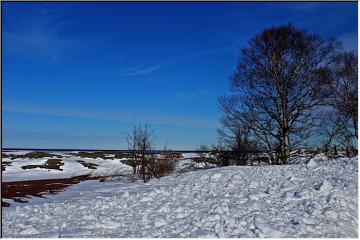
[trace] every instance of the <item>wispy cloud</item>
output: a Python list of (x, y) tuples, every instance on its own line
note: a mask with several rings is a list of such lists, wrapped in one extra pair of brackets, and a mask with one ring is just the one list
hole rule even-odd
[(42, 130), (9, 129), (5, 128), (3, 133), (4, 135), (4, 147), (10, 147), (33, 148), (41, 147), (54, 148), (59, 148), (59, 146), (63, 148), (82, 148), (105, 149), (117, 149), (120, 145), (122, 141), (121, 136), (103, 135), (89, 134), (85, 135), (62, 132)]
[(108, 111), (98, 109), (68, 108), (49, 106), (31, 105), (21, 104), (23, 105), (8, 104), (3, 107), (4, 112), (12, 112), (28, 114), (35, 114), (52, 116), (82, 118), (113, 121), (133, 122), (134, 116), (138, 122), (148, 123), (156, 125), (184, 127), (209, 128), (216, 128), (219, 120), (212, 118), (206, 118), (200, 117), (171, 115), (164, 113), (159, 113), (139, 111), (130, 112)]
[(202, 96), (206, 96), (210, 94), (209, 90), (205, 89), (198, 89), (200, 90), (192, 91), (178, 92), (175, 94), (179, 97), (191, 97)]
[(157, 70), (162, 68), (164, 66), (161, 64), (156, 64), (158, 65), (148, 66), (145, 67), (143, 66), (129, 68), (126, 70), (125, 71), (124, 75), (133, 76), (139, 75), (143, 75), (151, 73)]
[(52, 60), (57, 60), (59, 56), (63, 51), (64, 48), (70, 44), (70, 41), (61, 39), (55, 36), (43, 31), (29, 31), (24, 33), (12, 32), (4, 32), (4, 45), (5, 49), (18, 56), (35, 58), (40, 57), (46, 58)]
[(4, 41), (4, 51), (19, 57), (32, 59), (41, 58), (54, 61), (58, 59), (60, 55), (74, 43), (74, 39), (67, 38), (63, 37), (61, 33), (62, 29), (70, 24), (69, 20), (64, 20), (63, 17), (64, 12), (68, 8), (60, 7), (54, 7), (50, 9), (34, 11), (29, 10), (27, 14), (23, 14), (18, 18), (13, 17), (8, 19), (5, 19), (8, 23), (3, 33)]
[(149, 65), (140, 64), (140, 66), (131, 67), (122, 69), (122, 74), (125, 75), (143, 75), (151, 73), (163, 68), (179, 62), (198, 57), (208, 55), (215, 54), (232, 50), (236, 49), (236, 46), (227, 46), (229, 47), (224, 47), (215, 49), (205, 50), (187, 54), (170, 57), (163, 60), (155, 64)]

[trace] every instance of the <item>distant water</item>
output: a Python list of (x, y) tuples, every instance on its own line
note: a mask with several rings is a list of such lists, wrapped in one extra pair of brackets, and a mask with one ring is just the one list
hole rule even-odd
[[(102, 151), (115, 152), (113, 151), (122, 152), (129, 152), (129, 150), (123, 150), (115, 149), (117, 150), (101, 149), (56, 149), (36, 148), (2, 148), (3, 153), (4, 152), (19, 151), (33, 151), (52, 152), (61, 152), (80, 151), (93, 152)], [(154, 153), (154, 154), (158, 153), (169, 152), (188, 153), (196, 153), (201, 152), (203, 151), (189, 150), (165, 150), (167, 151), (161, 150), (151, 150), (150, 153)]]

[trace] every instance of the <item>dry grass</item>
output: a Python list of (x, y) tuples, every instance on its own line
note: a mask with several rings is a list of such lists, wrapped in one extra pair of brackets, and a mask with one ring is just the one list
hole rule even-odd
[[(92, 158), (97, 159), (95, 158), (110, 159), (119, 159), (129, 157), (129, 155), (130, 154), (121, 152), (113, 151), (100, 151), (96, 152), (84, 152), (72, 153), (70, 154), (77, 157), (86, 158)], [(110, 155), (115, 155), (113, 156), (108, 156)]]
[(148, 174), (152, 177), (160, 178), (168, 175), (172, 173), (175, 169), (177, 164), (177, 160), (173, 159), (158, 159), (152, 158), (154, 159), (149, 159), (147, 162), (147, 166)]
[(12, 160), (20, 158), (29, 158), (33, 159), (48, 158), (56, 157), (57, 158), (62, 158), (62, 156), (60, 155), (53, 154), (45, 152), (31, 152), (24, 154), (20, 155), (14, 154), (8, 154), (2, 153), (2, 157), (5, 158), (10, 158)]
[(180, 159), (182, 157), (182, 153), (176, 152), (164, 152), (161, 154), (165, 157), (163, 158), (170, 159)]
[(32, 169), (37, 168), (50, 169), (48, 170), (52, 169), (62, 171), (64, 170), (60, 168), (60, 167), (64, 165), (64, 164), (61, 159), (49, 159), (44, 163), (46, 164), (40, 165), (28, 165), (22, 166), (22, 169)]
[(213, 165), (217, 165), (215, 166), (219, 165), (219, 161), (218, 160), (214, 158), (204, 157), (195, 157), (191, 158), (192, 161), (197, 164), (203, 163), (206, 166)]
[(7, 166), (11, 166), (11, 162), (6, 161), (2, 161), (1, 166), (1, 171), (5, 171), (5, 170)]
[(83, 161), (81, 160), (76, 161), (78, 162), (83, 165), (83, 166), (88, 168), (91, 169), (98, 169), (96, 168), (100, 165), (92, 163)]
[(128, 165), (132, 167), (137, 167), (137, 169), (136, 173), (140, 175), (142, 175), (145, 170), (146, 179), (148, 180), (154, 177), (156, 178), (160, 178), (170, 174), (175, 170), (178, 160), (176, 157), (175, 159), (173, 154), (171, 158), (164, 159), (162, 158), (159, 159), (152, 156), (146, 156), (146, 158), (144, 161), (144, 170), (142, 164), (142, 160), (140, 159), (134, 161), (133, 159), (121, 160), (121, 162)]

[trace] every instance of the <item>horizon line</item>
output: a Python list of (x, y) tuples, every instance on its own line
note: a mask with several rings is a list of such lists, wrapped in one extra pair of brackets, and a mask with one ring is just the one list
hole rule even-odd
[[(30, 150), (49, 151), (114, 151), (127, 152), (132, 150), (122, 149), (86, 149), (76, 148), (72, 149), (66, 148), (3, 148), (2, 146), (1, 151), (6, 150), (10, 151), (15, 150)], [(152, 152), (209, 152), (207, 151), (189, 150), (172, 150), (168, 149), (170, 150), (149, 150)]]

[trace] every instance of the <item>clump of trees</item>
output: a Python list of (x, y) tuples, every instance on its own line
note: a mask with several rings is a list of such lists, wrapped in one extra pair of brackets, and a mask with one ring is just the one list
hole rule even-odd
[(357, 57), (354, 53), (348, 52), (336, 54), (333, 60), (331, 67), (332, 68), (331, 75), (331, 81), (324, 86), (329, 93), (328, 97), (325, 100), (325, 105), (327, 108), (322, 111), (322, 117), (321, 126), (319, 129), (324, 137), (324, 148), (328, 148), (332, 145), (337, 145), (348, 150), (353, 148), (357, 145), (358, 127), (357, 121), (358, 109), (358, 98), (357, 94), (358, 90), (357, 82), (358, 78), (358, 68)]
[(246, 165), (247, 153), (261, 149), (267, 151), (270, 164), (287, 164), (291, 150), (310, 143), (314, 146), (336, 144), (354, 148), (357, 143), (357, 57), (354, 53), (341, 51), (341, 44), (333, 39), (325, 39), (304, 29), (296, 28), (291, 23), (266, 29), (252, 38), (246, 47), (242, 49), (236, 68), (230, 79), (232, 95), (219, 98), (219, 104), (224, 116), (221, 119), (222, 127), (219, 131), (220, 141), (227, 151), (238, 152), (238, 165)]
[[(331, 147), (336, 155), (340, 149), (346, 149), (346, 155), (357, 154), (358, 124), (357, 126), (358, 102), (357, 92), (358, 66), (356, 53), (343, 51), (340, 42), (332, 38), (326, 39), (305, 29), (296, 27), (290, 23), (264, 30), (250, 39), (247, 46), (241, 50), (236, 69), (230, 77), (231, 95), (219, 97), (219, 104), (223, 115), (220, 120), (222, 127), (218, 129), (219, 143), (212, 147), (211, 158), (205, 154), (210, 151), (206, 145), (199, 146), (200, 156), (193, 160), (198, 163), (203, 163), (207, 166), (214, 165), (222, 166), (235, 165), (247, 165), (264, 158), (264, 153), (269, 164), (288, 164), (292, 152), (302, 152), (293, 150), (310, 146), (328, 153)], [(128, 162), (133, 168), (133, 174), (141, 174), (144, 181), (152, 177), (161, 177), (175, 170), (176, 163), (171, 157), (175, 154), (163, 154), (168, 159), (164, 160), (157, 158), (152, 154), (154, 135), (149, 124), (141, 125), (134, 124), (132, 129), (126, 137), (130, 158)]]
[(130, 154), (130, 158), (125, 162), (129, 165), (133, 167), (133, 174), (140, 174), (144, 182), (145, 182), (154, 177), (156, 178), (160, 178), (167, 175), (171, 173), (175, 170), (176, 164), (178, 159), (175, 154), (168, 154), (161, 158), (158, 157), (152, 152), (154, 144), (154, 132), (152, 129), (150, 124), (136, 124), (134, 121), (131, 131), (127, 132), (126, 137), (127, 147)]

